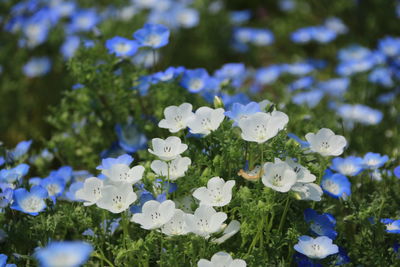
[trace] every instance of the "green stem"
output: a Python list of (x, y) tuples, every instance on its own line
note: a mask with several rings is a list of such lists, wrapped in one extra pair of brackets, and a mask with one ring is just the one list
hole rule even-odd
[(286, 202), (282, 216), (279, 224), (278, 231), (279, 232), (280, 232), (286, 219), (286, 216), (288, 211), (290, 200), (290, 196), (288, 193), (287, 197)]
[(96, 252), (95, 251), (92, 255), (92, 256), (104, 261), (108, 264), (109, 264), (110, 267), (115, 267), (112, 262), (107, 259), (104, 255), (100, 254), (99, 254)]

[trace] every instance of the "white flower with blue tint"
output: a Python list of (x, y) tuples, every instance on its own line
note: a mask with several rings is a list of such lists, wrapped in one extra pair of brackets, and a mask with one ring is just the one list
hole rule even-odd
[(346, 176), (355, 176), (359, 174), (363, 169), (363, 159), (359, 157), (352, 156), (348, 156), (350, 157), (344, 158), (338, 157), (333, 159), (332, 162), (331, 169), (342, 174)]
[(86, 179), (83, 184), (83, 187), (76, 191), (75, 195), (76, 199), (84, 201), (84, 206), (89, 206), (97, 203), (97, 201), (102, 197), (103, 180), (100, 179), (95, 177), (91, 177)]
[(96, 203), (99, 208), (105, 209), (113, 213), (120, 213), (128, 209), (131, 204), (137, 200), (137, 195), (133, 192), (133, 188), (129, 185), (122, 183), (118, 185), (106, 185), (102, 187), (101, 191), (101, 195), (100, 199), (98, 199)]
[[(145, 203), (142, 208), (142, 213), (137, 213), (132, 216), (131, 221), (140, 224), (143, 229), (149, 230), (159, 228), (163, 226), (173, 218), (175, 214), (175, 204), (172, 200), (167, 200), (161, 203), (154, 200), (150, 200)], [(174, 218), (178, 220), (180, 218)]]
[(36, 250), (34, 256), (39, 262), (41, 267), (77, 267), (83, 265), (88, 259), (93, 250), (93, 246), (85, 242), (79, 241), (62, 241), (58, 242), (52, 242), (48, 244), (45, 248), (40, 248)]
[(170, 106), (166, 108), (165, 107), (164, 113), (165, 119), (163, 119), (159, 122), (158, 127), (168, 129), (171, 133), (175, 133), (187, 127), (189, 122), (194, 119), (194, 114), (192, 111), (192, 105), (188, 103), (184, 103), (178, 106)]
[(360, 123), (366, 125), (374, 125), (380, 123), (383, 117), (383, 113), (379, 110), (374, 109), (364, 105), (358, 104), (353, 105), (345, 104), (338, 107), (337, 110), (338, 115), (343, 118), (343, 119), (348, 126), (353, 127), (353, 123)]
[(28, 19), (23, 25), (22, 31), (23, 31), (24, 36), (26, 39), (26, 43), (29, 48), (33, 48), (45, 42), (48, 36), (49, 28), (49, 22), (45, 19)]
[(338, 198), (347, 199), (347, 197), (351, 195), (351, 184), (347, 177), (341, 174), (335, 174), (327, 172), (322, 179), (321, 184), (323, 191), (329, 195), (335, 198)]
[(211, 234), (221, 231), (222, 225), (227, 218), (227, 214), (223, 212), (216, 212), (214, 208), (210, 206), (200, 205), (196, 210), (194, 214), (187, 214), (185, 218), (186, 223), (189, 227), (190, 231), (207, 239)]
[(242, 131), (241, 137), (245, 140), (252, 142), (263, 143), (272, 138), (276, 136), (280, 130), (284, 129), (289, 120), (288, 116), (284, 113), (279, 111), (273, 111), (272, 113), (268, 113), (258, 112), (248, 116), (247, 118), (244, 118), (239, 121), (239, 126)]
[(188, 169), (191, 163), (191, 162), (190, 158), (186, 157), (182, 157), (179, 155), (169, 163), (162, 161), (158, 160), (154, 160), (151, 164), (151, 168), (158, 176), (169, 177), (169, 180), (174, 181), (181, 177), (183, 177)]
[(109, 169), (115, 164), (121, 164), (130, 165), (133, 161), (133, 157), (127, 154), (124, 154), (116, 158), (108, 158), (102, 159), (102, 164), (96, 167), (97, 170), (102, 170)]
[(340, 135), (335, 135), (333, 131), (327, 128), (321, 128), (316, 134), (312, 133), (307, 133), (305, 136), (310, 145), (310, 151), (318, 153), (323, 156), (337, 156), (342, 154), (345, 147), (346, 147), (347, 143), (346, 139)]
[(117, 164), (112, 164), (109, 169), (102, 170), (102, 174), (108, 178), (111, 183), (119, 183), (132, 185), (136, 183), (141, 180), (145, 169), (143, 166), (138, 165), (131, 168), (130, 167), (129, 165), (121, 163), (115, 163)]
[(133, 36), (138, 41), (139, 45), (144, 46), (150, 47), (154, 49), (156, 49), (164, 46), (168, 44), (170, 32), (168, 28), (163, 25), (159, 24), (154, 24), (146, 23), (143, 28), (140, 29), (135, 32)]
[(199, 23), (199, 13), (196, 9), (190, 8), (176, 8), (173, 12), (175, 18), (178, 25), (184, 28), (192, 28), (198, 25)]
[(247, 265), (245, 261), (241, 259), (233, 259), (230, 254), (229, 254), (225, 252), (217, 252), (212, 256), (210, 261), (205, 259), (200, 259), (197, 264), (198, 267), (246, 267)]
[(381, 223), (383, 223), (384, 224), (386, 228), (386, 232), (389, 233), (400, 234), (400, 220), (385, 219), (381, 219)]
[(276, 191), (284, 193), (284, 192), (288, 192), (297, 181), (297, 175), (295, 171), (285, 162), (279, 161), (281, 160), (276, 160), (274, 164), (270, 162), (264, 164), (263, 168), (262, 179), (263, 184), (268, 187)]
[(293, 247), (296, 251), (312, 259), (323, 259), (330, 255), (338, 253), (338, 246), (332, 243), (332, 241), (329, 237), (323, 236), (318, 237), (314, 239), (314, 238), (307, 236), (301, 236), (298, 243)]
[(218, 177), (212, 177), (208, 182), (206, 187), (201, 187), (196, 189), (193, 193), (193, 197), (199, 200), (201, 205), (206, 205), (210, 206), (221, 207), (229, 204), (232, 198), (232, 189), (235, 184), (235, 180), (230, 180), (225, 182), (222, 178)]
[(363, 160), (363, 164), (364, 168), (374, 170), (379, 168), (383, 166), (389, 159), (390, 158), (386, 155), (382, 155), (384, 156), (380, 155), (382, 154), (369, 152), (364, 156)]
[(175, 159), (179, 155), (186, 151), (188, 147), (186, 144), (182, 144), (180, 138), (175, 136), (171, 136), (164, 140), (159, 138), (156, 138), (152, 139), (152, 145), (153, 149), (147, 149), (150, 153), (155, 155), (161, 159), (161, 160), (168, 161)]
[(247, 118), (248, 116), (258, 112), (262, 112), (259, 104), (255, 102), (251, 102), (246, 105), (243, 105), (239, 103), (234, 103), (232, 106), (231, 110), (225, 112), (225, 115), (234, 121), (234, 126), (237, 126), (240, 120), (243, 119)]
[(209, 74), (206, 70), (202, 68), (198, 68), (198, 69), (189, 70), (185, 70), (185, 72), (184, 72), (180, 83), (182, 87), (183, 87), (192, 93), (196, 93), (201, 91), (206, 88), (209, 82), (210, 78)]
[(207, 135), (214, 131), (218, 129), (220, 125), (223, 121), (225, 117), (224, 112), (225, 112), (223, 108), (214, 109), (204, 106), (196, 110), (195, 114), (194, 119), (188, 122), (188, 126), (192, 134), (198, 134)]
[(116, 36), (106, 41), (106, 46), (109, 52), (109, 53), (114, 54), (118, 57), (129, 57), (134, 55), (139, 47), (138, 43), (135, 41), (127, 39), (122, 37)]
[(300, 200), (304, 200), (321, 201), (321, 198), (323, 194), (323, 192), (320, 186), (314, 183), (296, 183), (296, 184), (292, 186), (291, 190), (297, 193), (297, 195)]
[(16, 189), (14, 192), (14, 201), (11, 207), (13, 209), (35, 216), (37, 215), (46, 208), (46, 204), (44, 199), (48, 197), (48, 193), (46, 189), (40, 186), (33, 186), (30, 191), (30, 192), (23, 188)]
[(23, 71), (25, 75), (32, 78), (42, 76), (46, 74), (50, 71), (51, 66), (51, 62), (49, 58), (45, 57), (34, 57), (29, 60), (23, 67)]
[(182, 235), (189, 233), (189, 230), (187, 224), (186, 226), (185, 218), (186, 214), (181, 210), (177, 209), (175, 209), (173, 217), (165, 224), (163, 225), (161, 229), (162, 233), (163, 233), (169, 236)]
[(214, 243), (221, 244), (236, 234), (240, 229), (240, 222), (236, 220), (232, 220), (225, 228), (223, 232), (221, 237), (213, 239), (212, 242)]

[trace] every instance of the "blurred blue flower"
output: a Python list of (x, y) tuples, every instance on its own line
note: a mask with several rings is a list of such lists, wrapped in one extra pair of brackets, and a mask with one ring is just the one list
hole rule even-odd
[(41, 267), (51, 267), (56, 266), (71, 267), (75, 267), (83, 265), (88, 259), (93, 250), (93, 246), (85, 242), (79, 241), (53, 241), (44, 248), (38, 248), (35, 252), (34, 256), (39, 262)]
[(11, 206), (11, 209), (18, 210), (25, 213), (35, 216), (37, 215), (46, 208), (46, 204), (44, 200), (48, 195), (47, 190), (40, 186), (33, 186), (29, 192), (24, 188), (19, 188), (14, 191), (14, 201)]
[(83, 187), (84, 183), (81, 181), (77, 181), (79, 182), (74, 182), (69, 186), (68, 191), (65, 191), (65, 198), (70, 201), (82, 201), (78, 199), (77, 199), (75, 195), (77, 191)]
[(80, 45), (80, 38), (77, 36), (68, 36), (62, 45), (60, 49), (64, 59), (68, 59), (72, 58), (79, 47)]
[(304, 62), (295, 62), (297, 63), (287, 64), (283, 64), (281, 67), (282, 72), (285, 72), (294, 75), (301, 76), (306, 75), (313, 71), (314, 71), (315, 68), (310, 63)]
[(172, 80), (182, 74), (185, 70), (185, 68), (183, 67), (168, 67), (165, 71), (161, 71), (153, 74), (152, 76), (153, 82), (167, 82)]
[(389, 159), (390, 158), (386, 155), (382, 155), (378, 153), (369, 152), (364, 156), (363, 161), (364, 168), (372, 170), (374, 170), (383, 166)]
[(63, 166), (56, 170), (51, 171), (49, 177), (54, 177), (62, 179), (66, 183), (68, 183), (71, 179), (73, 174), (73, 170), (71, 166)]
[(250, 20), (252, 14), (251, 11), (251, 10), (246, 9), (248, 10), (243, 10), (231, 11), (229, 14), (230, 21), (234, 24), (238, 24), (236, 25), (242, 24)]
[(82, 9), (76, 12), (75, 12), (71, 18), (71, 22), (68, 28), (69, 31), (74, 32), (84, 32), (92, 30), (95, 26), (99, 23), (100, 19), (98, 15), (95, 10), (89, 9)]
[(11, 188), (9, 184), (1, 183), (0, 182), (0, 187), (1, 191), (0, 196), (0, 209), (3, 208), (7, 207), (12, 201), (13, 199), (13, 194), (14, 190)]
[(146, 23), (143, 28), (140, 29), (135, 32), (133, 36), (138, 41), (139, 45), (143, 46), (152, 47), (150, 48), (156, 49), (164, 46), (168, 44), (170, 32), (168, 28), (163, 25), (159, 24), (154, 24)]
[(386, 227), (386, 231), (387, 233), (400, 234), (400, 220), (394, 220), (386, 218), (385, 219), (381, 219), (380, 222), (384, 224)]
[(336, 78), (324, 81), (319, 82), (317, 86), (318, 88), (322, 90), (326, 93), (332, 96), (339, 97), (343, 96), (343, 95), (347, 90), (349, 86), (350, 82), (350, 79), (345, 77), (346, 78)]
[(318, 89), (315, 89), (310, 91), (297, 93), (296, 95), (292, 96), (292, 102), (298, 105), (304, 105), (304, 104), (311, 108), (312, 108), (316, 107), (324, 96), (324, 92), (323, 91)]
[(136, 125), (132, 122), (129, 123), (124, 125), (118, 124), (115, 126), (115, 130), (117, 135), (119, 144), (126, 152), (130, 153), (134, 153), (139, 150), (142, 149), (146, 148), (147, 144), (147, 139), (145, 135), (139, 131)]
[(306, 148), (310, 146), (310, 144), (306, 141), (303, 140), (299, 137), (293, 133), (288, 133), (288, 135), (287, 133), (288, 137), (294, 140), (300, 144), (302, 148)]
[(396, 37), (388, 36), (384, 38), (379, 40), (378, 47), (379, 50), (387, 56), (392, 57), (400, 55), (400, 38)]
[(20, 182), (20, 181), (28, 172), (30, 168), (30, 166), (26, 164), (20, 164), (15, 167), (10, 169), (4, 169), (0, 170), (0, 183), (9, 183)]
[(7, 262), (8, 256), (4, 254), (0, 254), (0, 266), (3, 267), (18, 267), (14, 264), (7, 264)]
[(209, 75), (206, 70), (202, 68), (198, 68), (198, 69), (189, 70), (185, 70), (185, 72), (184, 72), (180, 83), (182, 87), (183, 87), (192, 93), (196, 93), (204, 89), (205, 89), (208, 84), (210, 78)]
[(272, 84), (273, 83), (278, 79), (282, 72), (282, 68), (280, 66), (276, 65), (271, 65), (271, 66), (258, 69), (255, 74), (255, 81), (257, 84), (264, 85)]
[(359, 157), (351, 156), (345, 158), (337, 157), (332, 160), (332, 164), (330, 168), (335, 171), (346, 176), (355, 176), (359, 174), (363, 169), (363, 159)]
[(324, 26), (333, 31), (337, 33), (335, 34), (344, 34), (348, 32), (348, 28), (347, 27), (340, 18), (334, 17), (330, 17), (325, 20)]
[(350, 263), (350, 259), (348, 255), (345, 250), (341, 247), (339, 247), (339, 253), (334, 256), (334, 263), (336, 266), (340, 266), (345, 264)]
[(400, 165), (398, 166), (394, 169), (394, 175), (398, 178), (400, 179)]
[(234, 103), (246, 104), (250, 102), (250, 98), (244, 93), (239, 93), (232, 95), (231, 95), (223, 93), (221, 95), (222, 102), (224, 103), (225, 109), (230, 109)]
[(337, 114), (346, 122), (351, 124), (356, 122), (359, 123), (366, 125), (374, 125), (380, 123), (383, 117), (383, 113), (379, 110), (373, 109), (367, 106), (359, 104), (352, 105), (348, 104), (345, 104), (338, 107), (337, 108)]
[(381, 85), (385, 87), (392, 87), (394, 84), (392, 77), (392, 72), (390, 69), (382, 67), (374, 69), (370, 74), (369, 73), (368, 79), (370, 82), (375, 83)]
[(232, 125), (237, 126), (239, 122), (242, 118), (246, 118), (249, 115), (253, 114), (257, 112), (261, 112), (260, 106), (258, 103), (254, 102), (250, 102), (249, 104), (243, 105), (239, 103), (235, 103), (233, 104), (231, 109), (230, 110), (225, 112), (225, 115), (235, 122)]
[(129, 57), (134, 55), (137, 51), (139, 47), (139, 44), (135, 41), (124, 38), (119, 36), (116, 36), (106, 41), (106, 46), (110, 54), (114, 54), (118, 57)]
[(289, 90), (292, 91), (304, 89), (310, 88), (313, 84), (315, 80), (314, 77), (310, 76), (306, 76), (298, 79), (291, 83), (288, 87)]
[(47, 57), (32, 57), (23, 67), (23, 73), (30, 78), (42, 76), (46, 74), (50, 71), (51, 67), (51, 62), (49, 58)]

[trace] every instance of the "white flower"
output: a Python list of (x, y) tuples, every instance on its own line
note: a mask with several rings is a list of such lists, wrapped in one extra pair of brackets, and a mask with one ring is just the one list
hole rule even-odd
[(314, 183), (297, 183), (290, 189), (293, 191), (297, 192), (300, 199), (303, 200), (307, 200), (320, 201), (322, 196), (323, 192), (320, 186)]
[(167, 200), (161, 203), (154, 200), (150, 200), (145, 203), (142, 208), (142, 213), (137, 213), (132, 216), (131, 221), (140, 224), (143, 229), (149, 230), (159, 228), (165, 224), (170, 220), (171, 220), (175, 213), (175, 204), (172, 200)]
[(217, 232), (221, 230), (223, 222), (227, 219), (227, 214), (223, 212), (216, 212), (213, 207), (202, 205), (197, 208), (194, 215), (188, 213), (185, 217), (186, 223), (191, 232), (201, 236), (207, 238), (212, 234)]
[(102, 170), (102, 174), (106, 176), (111, 182), (116, 183), (127, 183), (132, 185), (141, 180), (145, 169), (144, 167), (139, 165), (132, 168), (125, 164), (114, 164), (108, 169), (104, 169)]
[(264, 185), (276, 191), (281, 192), (288, 192), (291, 188), (297, 181), (297, 175), (289, 165), (285, 162), (280, 162), (278, 163), (265, 163), (263, 169), (262, 181)]
[(245, 261), (241, 259), (232, 259), (232, 258), (229, 253), (223, 252), (218, 252), (212, 256), (211, 261), (203, 259), (200, 259), (197, 266), (200, 267), (246, 267), (247, 265)]
[(197, 189), (193, 192), (193, 196), (200, 201), (200, 205), (204, 205), (221, 207), (227, 205), (231, 201), (232, 195), (232, 189), (235, 184), (235, 180), (230, 180), (226, 182), (220, 177), (212, 177), (208, 182), (206, 187), (201, 187)]
[(248, 116), (248, 117), (240, 120), (239, 123), (242, 133), (241, 135), (244, 140), (259, 143), (263, 143), (277, 135), (279, 131), (285, 127), (289, 120), (288, 116), (284, 112), (274, 111), (272, 113), (268, 113), (258, 112)]
[(76, 191), (75, 195), (76, 199), (82, 200), (86, 202), (83, 202), (84, 206), (89, 206), (95, 204), (100, 199), (102, 195), (103, 181), (100, 179), (95, 177), (91, 177), (86, 179), (85, 180), (82, 188)]
[(293, 247), (296, 251), (303, 254), (312, 259), (322, 259), (330, 255), (338, 253), (338, 246), (332, 243), (331, 239), (325, 236), (321, 236), (314, 239), (314, 238), (307, 236), (301, 236), (298, 243)]
[(157, 156), (161, 159), (167, 161), (174, 159), (179, 155), (185, 151), (186, 151), (188, 147), (186, 144), (182, 144), (180, 138), (179, 138), (175, 136), (171, 136), (164, 140), (159, 138), (156, 138), (152, 139), (152, 142), (153, 150), (149, 149), (147, 150), (151, 153)]
[[(293, 170), (296, 174), (297, 176), (297, 182), (300, 183), (310, 183), (315, 181), (316, 180), (316, 176), (311, 173), (308, 169), (301, 165), (295, 162), (289, 157), (287, 157), (285, 161)], [(280, 159), (276, 158), (275, 161), (275, 163), (283, 162)]]
[[(191, 162), (190, 158), (186, 157), (181, 157), (179, 154), (175, 159), (168, 163), (163, 161), (158, 160), (154, 160), (151, 164), (151, 168), (157, 175), (167, 177), (169, 173), (169, 180), (173, 181), (179, 178), (184, 176)], [(169, 166), (169, 171), (168, 168), (168, 164)]]
[(185, 221), (185, 214), (182, 210), (176, 209), (175, 209), (173, 217), (167, 223), (163, 225), (161, 229), (162, 233), (163, 233), (169, 236), (178, 235), (184, 235), (188, 233), (189, 231)]
[(312, 133), (307, 133), (305, 137), (308, 142), (309, 142), (311, 151), (316, 152), (324, 156), (338, 156), (342, 154), (344, 149), (347, 144), (346, 140), (343, 136), (339, 135), (335, 135), (331, 130), (326, 128), (322, 128), (316, 134)]
[(207, 135), (218, 128), (224, 119), (225, 117), (224, 112), (225, 112), (223, 108), (214, 109), (207, 107), (201, 107), (196, 110), (194, 119), (188, 123), (188, 127), (190, 128), (190, 132), (194, 134), (200, 134)]
[(240, 222), (236, 220), (232, 220), (224, 230), (222, 236), (211, 241), (218, 244), (220, 244), (224, 242), (231, 237), (237, 233), (240, 229)]
[(169, 129), (170, 133), (175, 133), (182, 129), (185, 129), (188, 125), (189, 121), (191, 121), (194, 117), (194, 115), (192, 111), (192, 105), (188, 103), (184, 103), (179, 106), (170, 106), (165, 109), (164, 112), (165, 119), (161, 120), (158, 125), (160, 128), (164, 128)]
[(105, 209), (113, 213), (120, 213), (128, 209), (131, 204), (136, 201), (137, 195), (133, 192), (133, 188), (124, 184), (117, 185), (107, 185), (102, 188), (101, 192), (102, 196), (97, 202), (97, 206), (103, 209)]

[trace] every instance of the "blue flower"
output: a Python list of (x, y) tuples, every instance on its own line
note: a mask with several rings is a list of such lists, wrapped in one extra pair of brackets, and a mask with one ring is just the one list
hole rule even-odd
[(122, 125), (118, 124), (115, 126), (115, 130), (118, 137), (118, 141), (120, 146), (127, 152), (130, 153), (134, 153), (139, 150), (146, 148), (147, 144), (147, 139), (145, 135), (138, 130), (137, 126), (133, 123), (129, 123), (129, 124)]
[(294, 43), (298, 43), (302, 44), (310, 42), (312, 39), (313, 38), (311, 29), (307, 27), (305, 28), (301, 28), (292, 33), (291, 34), (291, 39)]
[(20, 180), (22, 178), (28, 173), (30, 167), (26, 164), (20, 164), (15, 167), (10, 169), (2, 169), (0, 172), (0, 182), (3, 183), (13, 183)]
[(43, 18), (39, 19), (38, 19), (34, 17), (23, 22), (22, 27), (22, 31), (26, 40), (25, 45), (30, 48), (33, 48), (45, 42), (48, 36), (49, 30), (50, 29), (48, 20)]
[(382, 67), (374, 69), (370, 74), (369, 73), (368, 79), (370, 82), (375, 83), (381, 85), (385, 87), (392, 87), (394, 84), (392, 77), (392, 72), (390, 69)]
[(228, 63), (226, 64), (225, 64), (219, 69), (215, 71), (214, 76), (215, 78), (220, 79), (222, 83), (232, 82), (232, 86), (236, 87), (240, 87), (245, 77), (246, 73), (246, 69), (244, 64), (242, 63)]
[(64, 43), (63, 44), (60, 49), (62, 54), (64, 57), (64, 59), (68, 59), (72, 58), (79, 47), (80, 45), (80, 38), (77, 36), (68, 36)]
[(184, 73), (180, 82), (181, 86), (188, 90), (188, 91), (192, 93), (196, 93), (206, 88), (207, 85), (210, 78), (209, 75), (205, 69), (201, 68), (198, 69), (188, 70), (187, 69)]
[(134, 205), (130, 207), (130, 210), (133, 214), (142, 212), (142, 208), (145, 203), (150, 200), (157, 200), (158, 202), (162, 202), (166, 200), (166, 194), (164, 193), (157, 195), (157, 197), (153, 197), (155, 196), (150, 192), (144, 189), (143, 189), (138, 192), (139, 196), (139, 204)]
[(249, 97), (245, 94), (243, 93), (239, 93), (232, 95), (231, 95), (223, 93), (221, 95), (222, 102), (223, 102), (226, 109), (230, 109), (234, 103), (246, 104), (250, 102), (250, 101)]
[(398, 178), (400, 179), (400, 165), (398, 166), (394, 169), (394, 175)]
[(138, 41), (139, 45), (143, 46), (152, 47), (150, 48), (156, 49), (164, 46), (168, 44), (170, 32), (168, 28), (163, 25), (159, 24), (154, 24), (146, 23), (143, 28), (140, 29), (135, 32), (133, 36)]
[(271, 66), (258, 69), (255, 74), (255, 81), (257, 84), (264, 85), (272, 84), (273, 83), (278, 79), (282, 72), (282, 68), (280, 66), (276, 65), (271, 65)]
[(53, 201), (54, 204), (56, 200), (56, 197), (60, 196), (64, 191), (65, 185), (66, 184), (64, 180), (64, 179), (54, 176), (49, 176), (49, 177), (42, 179), (40, 183), (40, 186), (46, 189), (48, 193), (48, 195)]
[(83, 187), (84, 183), (81, 181), (77, 181), (79, 182), (75, 182), (70, 185), (68, 190), (69, 191), (65, 192), (65, 198), (70, 201), (82, 201), (75, 198), (77, 197), (75, 196), (76, 192), (77, 191)]
[(319, 82), (317, 86), (318, 88), (322, 90), (326, 93), (332, 96), (340, 97), (341, 96), (346, 92), (348, 88), (350, 83), (350, 79), (348, 78), (336, 78), (328, 80)]
[(69, 26), (68, 30), (72, 32), (83, 32), (92, 30), (97, 24), (99, 21), (99, 17), (97, 13), (96, 15), (96, 11), (88, 9), (89, 10), (83, 10), (83, 9), (76, 12), (75, 12), (73, 16), (71, 18), (71, 23)]
[(351, 156), (350, 156), (346, 158), (337, 157), (332, 160), (332, 164), (330, 168), (335, 171), (340, 173), (346, 176), (355, 176), (359, 174), (363, 169), (363, 159), (359, 157)]
[(324, 92), (321, 90), (316, 89), (306, 92), (302, 92), (295, 94), (297, 95), (292, 96), (292, 102), (298, 105), (304, 105), (304, 104), (311, 108), (312, 108), (316, 107), (324, 96)]
[(54, 177), (60, 178), (64, 180), (65, 183), (68, 183), (71, 179), (73, 174), (73, 170), (71, 166), (63, 166), (58, 169), (59, 170), (53, 171), (51, 171), (49, 176)]
[(351, 195), (351, 184), (347, 177), (341, 174), (336, 173), (336, 174), (331, 173), (327, 172), (322, 179), (321, 184), (323, 191), (332, 197), (337, 198), (347, 199), (347, 197)]
[(346, 123), (351, 123), (357, 122), (366, 125), (374, 125), (380, 123), (383, 117), (383, 113), (379, 110), (373, 109), (367, 106), (359, 104), (353, 105), (347, 104), (345, 104), (338, 107), (337, 110), (338, 115), (343, 118)]
[(380, 222), (384, 224), (386, 227), (386, 232), (389, 233), (400, 234), (400, 220), (395, 220), (389, 219), (385, 218), (387, 219), (381, 219)]
[(14, 264), (7, 264), (7, 262), (8, 256), (4, 254), (0, 254), (0, 267), (18, 267)]
[(350, 259), (348, 255), (345, 250), (341, 247), (339, 247), (339, 252), (336, 256), (335, 254), (334, 264), (337, 266), (343, 265), (349, 263), (350, 263)]
[[(11, 202), (13, 199), (13, 194), (14, 190), (11, 188), (9, 184), (0, 183), (0, 187), (1, 191), (0, 196), (0, 208), (4, 208), (8, 206)], [(1, 267), (1, 263), (0, 265)]]
[(378, 49), (386, 55), (390, 57), (392, 57), (396, 56), (400, 54), (400, 38), (397, 38), (389, 36), (379, 40)]
[(319, 26), (315, 27), (312, 27), (312, 36), (314, 40), (320, 43), (328, 43), (334, 40), (337, 36), (336, 32), (324, 26)]
[(306, 141), (303, 140), (293, 133), (288, 133), (288, 137), (294, 140), (301, 145), (302, 148), (306, 148), (310, 146), (310, 144)]
[(46, 74), (50, 71), (51, 67), (51, 62), (49, 58), (45, 57), (34, 57), (28, 61), (23, 67), (23, 71), (25, 75), (31, 78), (36, 77), (42, 76)]
[(32, 140), (27, 140), (29, 141), (22, 141), (19, 143), (17, 145), (10, 153), (10, 157), (11, 156), (13, 160), (17, 160), (19, 159), (28, 152), (32, 143)]
[(36, 259), (40, 262), (40, 266), (45, 267), (59, 266), (68, 267), (75, 267), (83, 265), (88, 259), (93, 250), (93, 246), (85, 242), (79, 241), (62, 241), (58, 242), (52, 242), (44, 248), (38, 248), (34, 255)]
[(137, 81), (137, 85), (132, 88), (138, 90), (140, 95), (142, 96), (146, 96), (148, 94), (148, 90), (149, 90), (153, 81), (152, 76), (148, 75), (144, 75), (146, 76), (140, 76)]
[(153, 74), (152, 77), (155, 81), (156, 82), (165, 82), (170, 81), (175, 78), (182, 74), (185, 70), (185, 68), (183, 67), (168, 67), (165, 71), (161, 71)]
[(130, 165), (133, 161), (134, 160), (131, 155), (125, 154), (115, 158), (108, 158), (102, 159), (102, 161), (101, 165), (97, 166), (96, 169), (99, 170), (104, 170), (109, 169), (115, 164), (121, 164)]
[(129, 57), (134, 55), (137, 51), (139, 47), (139, 44), (135, 41), (127, 39), (122, 37), (117, 36), (110, 39), (109, 38), (106, 42), (106, 46), (110, 54), (114, 54), (118, 57)]
[(4, 165), (4, 164), (6, 161), (4, 157), (0, 157), (0, 166)]
[(369, 152), (364, 156), (363, 161), (364, 168), (374, 170), (383, 166), (389, 159), (390, 158), (386, 155), (381, 156), (379, 153), (375, 153)]
[(295, 261), (296, 262), (298, 267), (323, 267), (323, 265), (318, 263), (317, 263), (306, 256), (300, 253), (296, 252), (297, 253), (293, 256)]
[(253, 114), (257, 112), (261, 112), (261, 110), (259, 104), (255, 102), (250, 102), (249, 104), (243, 105), (239, 103), (234, 103), (232, 106), (231, 110), (225, 112), (225, 115), (234, 121), (234, 126), (237, 126), (240, 120), (240, 119), (245, 118), (249, 115)]
[(309, 88), (310, 87), (313, 85), (315, 78), (311, 76), (304, 76), (306, 77), (302, 77), (290, 84), (288, 88), (289, 88), (290, 91), (292, 91)]
[(318, 214), (315, 210), (311, 209), (306, 209), (304, 212), (305, 221), (310, 224), (310, 228), (311, 232), (319, 236), (326, 236), (332, 239), (332, 240), (336, 239), (337, 235), (337, 233), (335, 229), (336, 223), (336, 221), (331, 214), (326, 213), (320, 214)]
[(264, 46), (272, 44), (274, 41), (274, 36), (272, 32), (266, 29), (253, 29), (251, 39), (252, 44), (256, 45), (257, 46)]
[(286, 72), (290, 74), (299, 76), (306, 75), (315, 70), (315, 69), (312, 64), (305, 62), (298, 62), (290, 64), (285, 64), (281, 66), (281, 68), (282, 72)]
[(14, 201), (11, 207), (13, 209), (35, 216), (37, 215), (46, 208), (46, 204), (44, 200), (48, 195), (47, 190), (40, 186), (33, 186), (29, 192), (25, 188), (21, 188), (14, 190)]

